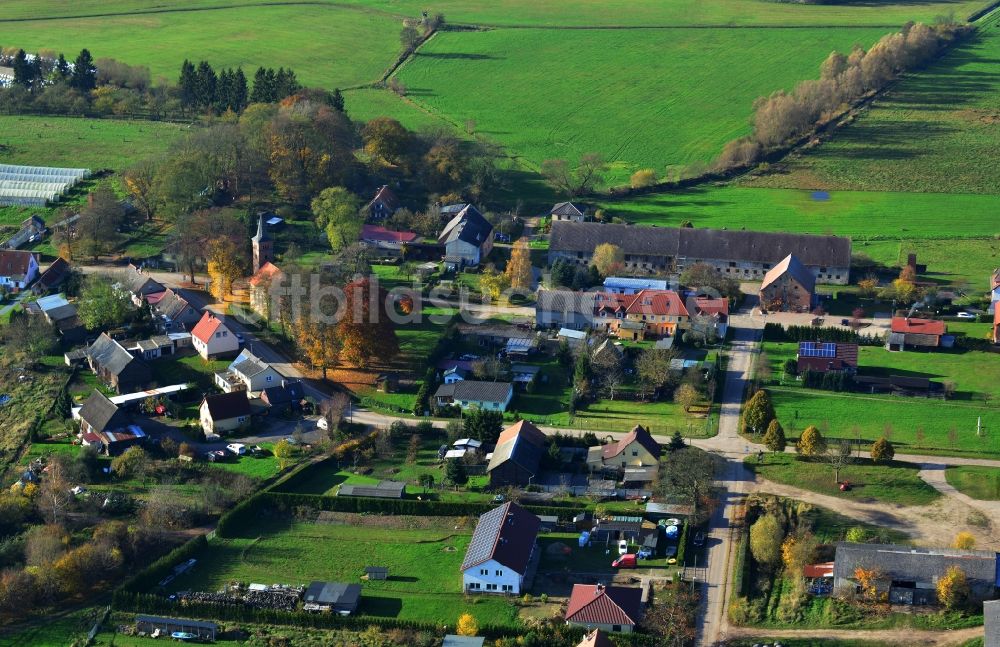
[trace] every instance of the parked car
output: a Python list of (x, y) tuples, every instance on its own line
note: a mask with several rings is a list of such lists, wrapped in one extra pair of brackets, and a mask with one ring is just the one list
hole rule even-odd
[(976, 319), (977, 315), (973, 313), (962, 311), (964, 312), (960, 312), (955, 316), (962, 319)]
[(502, 494), (498, 494), (493, 497), (492, 503), (496, 504), (500, 504), (504, 503), (506, 499), (504, 495)]
[(621, 555), (628, 553), (628, 541), (624, 539), (618, 541), (618, 554)]
[(649, 559), (653, 557), (653, 552), (651, 548), (647, 547), (641, 547), (636, 554), (637, 559)]
[(324, 430), (328, 430), (328, 421), (326, 417), (320, 417), (317, 421), (316, 425), (318, 429)]
[(234, 454), (238, 456), (243, 456), (246, 452), (246, 448), (245, 444), (239, 443), (231, 443), (227, 445), (227, 449)]
[(634, 554), (622, 554), (617, 559), (612, 562), (611, 566), (614, 568), (637, 568), (637, 556)]
[(699, 547), (704, 546), (706, 537), (705, 533), (702, 531), (700, 531), (695, 534), (692, 543), (695, 547)]

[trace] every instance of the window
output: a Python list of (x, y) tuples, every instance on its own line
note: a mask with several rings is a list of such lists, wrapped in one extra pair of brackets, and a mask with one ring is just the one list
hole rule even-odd
[(237, 422), (241, 424), (245, 422), (246, 421), (246, 417), (244, 416), (240, 416), (237, 418)]
[(635, 457), (639, 456), (638, 455), (638, 451), (637, 450), (633, 450), (632, 452), (632, 456)]
[(502, 577), (503, 575), (503, 571), (501, 570), (496, 570), (495, 573), (496, 577)]
[(486, 584), (486, 590), (489, 591), (496, 591), (498, 587), (496, 584)]
[(511, 585), (502, 585), (502, 590), (506, 592), (512, 591), (513, 590), (513, 586)]
[(838, 279), (842, 278), (841, 277), (840, 273), (839, 275), (838, 273), (835, 278)]
[(228, 331), (223, 331), (222, 333), (222, 337), (227, 337), (228, 335)]
[(479, 583), (470, 583), (469, 585), (469, 589), (472, 589), (479, 590), (481, 587)]
[(736, 267), (736, 263), (734, 262), (729, 262), (728, 265), (730, 267)]
[(273, 377), (274, 376), (269, 375), (265, 377), (267, 382), (271, 382)]
[(622, 628), (621, 625), (613, 625), (612, 630), (614, 632), (620, 632)]
[(488, 576), (488, 569), (480, 569), (480, 575), (486, 576), (487, 574)]
[(216, 332), (215, 335), (216, 338), (221, 338), (221, 334), (220, 332)]
[(827, 270), (827, 268), (823, 267), (821, 267), (819, 271), (822, 273), (826, 272)]

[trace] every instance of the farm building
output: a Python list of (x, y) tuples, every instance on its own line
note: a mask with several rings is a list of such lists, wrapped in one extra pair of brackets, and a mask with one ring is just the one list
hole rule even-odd
[(983, 605), (984, 613), (985, 637), (984, 647), (1000, 647), (1000, 600), (985, 601)]
[(613, 647), (613, 644), (608, 636), (600, 629), (595, 629), (591, 632), (587, 633), (577, 647)]
[(41, 294), (46, 292), (55, 290), (64, 282), (70, 273), (71, 267), (69, 263), (64, 259), (60, 257), (51, 263), (47, 269), (42, 272), (35, 283), (32, 287), (33, 291), (37, 294)]
[(468, 380), (462, 380), (449, 384), (443, 384), (439, 386), (434, 395), (436, 403), (441, 406), (457, 405), (463, 409), (478, 408), (497, 411), (505, 411), (513, 396), (513, 388), (511, 383)]
[(370, 580), (388, 580), (388, 567), (381, 567), (369, 566), (364, 569), (365, 576)]
[(568, 625), (585, 627), (589, 630), (596, 629), (613, 632), (631, 633), (642, 618), (642, 591), (638, 588), (615, 586), (575, 584), (572, 590), (565, 615), (565, 620)]
[(632, 295), (642, 290), (668, 290), (668, 281), (659, 279), (649, 279), (629, 277), (608, 277), (604, 279), (603, 286), (605, 291), (619, 294)]
[(998, 584), (998, 556), (996, 552), (927, 548), (881, 544), (861, 544), (841, 542), (836, 545), (834, 572), (834, 590), (854, 590), (857, 586), (855, 575), (857, 568), (876, 569), (883, 575), (876, 584), (881, 593), (887, 594), (890, 604), (927, 605), (936, 604), (936, 584), (951, 566), (957, 566), (964, 572), (973, 598), (977, 600), (991, 599), (996, 596)]
[(759, 301), (761, 309), (766, 312), (788, 311), (793, 312), (809, 312), (812, 308), (815, 297), (815, 289), (816, 277), (794, 254), (790, 254), (765, 274), (759, 291)]
[(936, 348), (942, 346), (942, 338), (946, 332), (946, 326), (943, 321), (899, 316), (892, 318), (890, 332), (887, 338), (886, 348), (891, 351), (904, 351), (907, 346), (915, 348)]
[(27, 166), (0, 164), (0, 206), (40, 207), (57, 200), (66, 193), (81, 180), (89, 176), (91, 171), (84, 169), (79, 169)]
[(305, 591), (303, 609), (307, 611), (328, 611), (344, 615), (348, 615), (356, 611), (361, 597), (362, 587), (358, 584), (353, 584), (317, 581), (312, 581)]
[(0, 286), (15, 292), (26, 288), (39, 275), (38, 255), (33, 252), (18, 250), (0, 250)]
[(417, 233), (406, 231), (393, 231), (380, 226), (365, 224), (362, 228), (360, 239), (361, 243), (369, 247), (385, 251), (394, 252), (399, 253), (405, 245), (410, 244), (416, 241), (418, 237)]
[(538, 553), (536, 543), (540, 523), (538, 517), (511, 501), (485, 513), (480, 517), (461, 567), (463, 575), (463, 590), (470, 594), (480, 592), (519, 595), (530, 586), (531, 575), (537, 562)]
[(444, 636), (442, 647), (483, 647), (485, 643), (485, 638), (481, 637), (466, 636), (462, 636), (451, 634)]
[(589, 265), (593, 251), (599, 244), (608, 243), (621, 247), (625, 255), (625, 269), (631, 273), (655, 275), (667, 272), (682, 272), (693, 264), (708, 264), (721, 274), (739, 280), (759, 280), (782, 259), (793, 253), (814, 275), (819, 283), (848, 284), (851, 255), (851, 240), (843, 237), (800, 234), (690, 228), (646, 227), (618, 224), (554, 222), (552, 226), (548, 259), (549, 263), (562, 259), (582, 265)]
[(438, 242), (445, 247), (445, 264), (448, 269), (459, 269), (467, 266), (472, 267), (477, 266), (492, 251), (493, 241), (493, 227), (473, 205), (467, 205), (447, 223), (438, 238)]
[(342, 484), (339, 488), (337, 496), (382, 498), (387, 499), (403, 499), (406, 493), (404, 482), (383, 480), (373, 484)]
[(87, 350), (86, 358), (91, 369), (97, 377), (119, 394), (141, 390), (147, 387), (152, 380), (152, 373), (148, 365), (143, 361), (135, 357), (126, 349), (106, 333), (102, 333)]
[(826, 342), (813, 342), (805, 341), (799, 343), (797, 358), (797, 371), (801, 373), (807, 370), (821, 373), (842, 371), (849, 373), (855, 373), (858, 367), (858, 344), (854, 343)]
[(537, 328), (542, 329), (563, 327), (578, 330), (584, 329), (592, 325), (595, 311), (595, 293), (581, 292), (576, 292), (568, 290), (559, 290), (539, 289), (536, 295), (535, 318), (535, 324)]
[(496, 447), (493, 452), (487, 469), (491, 487), (519, 486), (523, 487), (529, 484), (533, 478), (538, 476), (543, 455), (547, 446), (546, 436), (531, 422), (522, 420), (504, 430), (499, 436)]
[(176, 618), (160, 617), (144, 615), (137, 615), (135, 619), (137, 632), (141, 635), (161, 637), (167, 637), (176, 632), (193, 634), (200, 640), (214, 642), (216, 638), (217, 625), (213, 622)]
[(373, 198), (364, 208), (372, 219), (381, 220), (393, 215), (400, 207), (400, 202), (398, 198), (388, 185), (382, 185), (378, 190)]
[(548, 214), (553, 222), (560, 221), (583, 222), (586, 220), (586, 206), (575, 204), (571, 202), (561, 202), (554, 205)]

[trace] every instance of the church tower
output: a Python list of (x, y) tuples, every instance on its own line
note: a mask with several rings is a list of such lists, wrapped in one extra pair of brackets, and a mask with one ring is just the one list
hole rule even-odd
[(256, 273), (265, 264), (274, 260), (273, 249), (273, 241), (266, 231), (263, 219), (263, 215), (259, 215), (257, 234), (252, 237), (253, 259), (253, 272)]

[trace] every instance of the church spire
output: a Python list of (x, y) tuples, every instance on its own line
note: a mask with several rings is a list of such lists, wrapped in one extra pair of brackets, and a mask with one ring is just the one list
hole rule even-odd
[(258, 227), (256, 235), (250, 240), (257, 242), (270, 240), (270, 238), (266, 231), (263, 219), (263, 214), (260, 214), (258, 221)]

